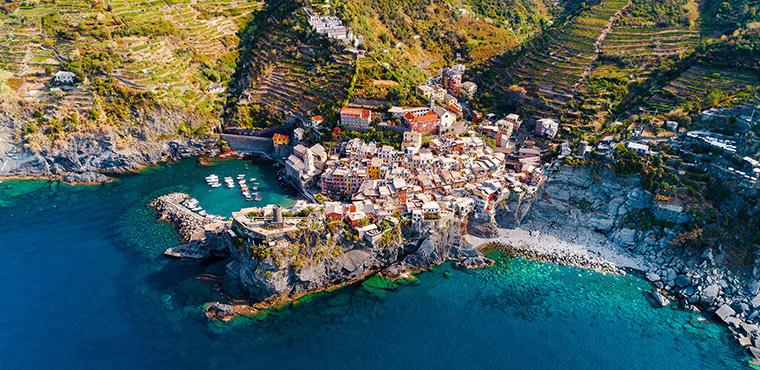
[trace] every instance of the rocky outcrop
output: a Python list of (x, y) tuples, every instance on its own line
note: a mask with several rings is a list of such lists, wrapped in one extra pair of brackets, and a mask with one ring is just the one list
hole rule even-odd
[[(690, 217), (677, 204), (656, 202), (642, 187), (637, 176), (622, 177), (602, 168), (555, 166), (549, 171), (546, 183), (524, 216), (516, 215), (513, 203), (499, 207), (496, 219), (502, 227), (521, 229), (525, 232), (551, 236), (559, 246), (563, 243), (583, 246), (590, 252), (602, 256), (606, 260), (642, 271), (654, 288), (646, 295), (655, 306), (661, 307), (675, 302), (679, 307), (711, 313), (719, 320), (725, 323), (740, 343), (760, 358), (760, 332), (757, 325), (760, 321), (760, 267), (756, 267), (750, 279), (735, 274), (723, 264), (724, 256), (720, 250), (692, 250), (672, 247), (671, 242), (683, 229), (680, 224), (689, 221)], [(512, 231), (509, 240), (515, 239)], [(625, 264), (626, 259), (635, 263)], [(656, 223), (651, 220), (668, 221)]]
[(19, 136), (23, 119), (3, 116), (0, 125), (0, 177), (24, 177), (53, 178), (79, 184), (107, 181), (106, 177), (94, 173), (114, 173), (135, 171), (146, 166), (196, 156), (215, 154), (218, 143), (217, 138), (193, 139), (182, 138), (172, 139), (164, 139), (175, 132), (174, 124), (185, 121), (185, 118), (167, 113), (156, 113), (155, 116), (146, 116), (147, 127), (140, 129), (132, 129), (128, 132), (106, 131), (88, 131), (72, 133), (64, 140), (46, 145), (33, 151), (26, 147)]
[(81, 173), (71, 173), (63, 177), (63, 181), (69, 184), (90, 184), (103, 183), (108, 182), (112, 180), (111, 178), (103, 174), (95, 172), (85, 172)]
[(462, 221), (450, 219), (426, 221), (416, 227), (409, 226), (403, 237), (383, 246), (369, 246), (344, 240), (338, 245), (342, 250), (338, 255), (324, 256), (300, 263), (273, 253), (263, 256), (248, 246), (239, 246), (233, 249), (233, 260), (227, 267), (226, 286), (241, 286), (246, 299), (253, 302), (268, 302), (273, 303), (290, 300), (308, 294), (361, 280), (375, 273), (379, 273), (392, 277), (398, 277), (407, 272), (427, 269), (447, 261), (454, 261), (464, 268), (478, 268), (490, 266), (493, 262), (465, 244), (462, 239)]

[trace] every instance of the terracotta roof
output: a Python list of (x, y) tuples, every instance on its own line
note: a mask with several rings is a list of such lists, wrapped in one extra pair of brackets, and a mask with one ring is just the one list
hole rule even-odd
[(431, 111), (430, 111), (425, 114), (420, 116), (417, 116), (409, 112), (404, 116), (408, 121), (416, 123), (423, 123), (428, 122), (435, 121), (440, 119), (438, 115)]
[(354, 117), (359, 118), (367, 119), (370, 117), (371, 111), (366, 109), (354, 108), (342, 108), (340, 112), (341, 116), (345, 115)]
[(273, 142), (278, 143), (284, 143), (289, 142), (289, 136), (284, 134), (275, 133), (272, 138)]
[(312, 120), (317, 121), (323, 121), (324, 119), (324, 117), (320, 115), (319, 115), (312, 117)]

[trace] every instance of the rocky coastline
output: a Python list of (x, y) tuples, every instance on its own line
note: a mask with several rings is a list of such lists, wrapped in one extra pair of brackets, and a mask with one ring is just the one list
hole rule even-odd
[[(756, 267), (751, 277), (737, 275), (722, 265), (722, 258), (711, 251), (685, 253), (670, 246), (678, 230), (678, 222), (671, 222), (672, 227), (643, 230), (635, 227), (632, 218), (641, 214), (654, 215), (656, 206), (652, 196), (644, 191), (637, 177), (620, 177), (605, 170), (554, 165), (541, 191), (533, 197), (513, 196), (498, 207), (492, 234), (484, 237), (469, 234), (467, 222), (460, 220), (425, 221), (424, 232), (406, 231), (401, 238), (378, 251), (347, 244), (339, 257), (323, 259), (311, 266), (295, 268), (290, 262), (279, 260), (275, 257), (255, 258), (250, 249), (237, 246), (218, 229), (210, 232), (207, 223), (179, 204), (188, 195), (171, 193), (151, 203), (159, 212), (160, 218), (176, 224), (186, 242), (197, 244), (169, 250), (166, 255), (181, 258), (204, 258), (209, 255), (206, 250), (227, 251), (231, 258), (222, 284), (230, 299), (226, 302), (211, 302), (206, 307), (206, 315), (213, 319), (229, 320), (239, 315), (251, 315), (263, 309), (294, 300), (306, 295), (360, 281), (374, 274), (395, 278), (427, 269), (447, 261), (453, 261), (462, 268), (484, 268), (494, 263), (480, 252), (498, 248), (512, 255), (542, 261), (591, 269), (603, 273), (623, 274), (631, 270), (651, 282), (652, 290), (646, 294), (655, 307), (675, 304), (684, 309), (699, 311), (726, 324), (741, 345), (748, 348), (753, 355), (760, 355), (760, 268)], [(673, 221), (685, 220), (685, 214), (660, 214)]]
[(217, 216), (201, 217), (181, 204), (190, 196), (180, 193), (173, 193), (159, 197), (148, 205), (157, 210), (159, 220), (174, 223), (185, 244), (167, 249), (165, 255), (176, 258), (202, 259), (212, 255), (230, 255), (223, 281), (223, 290), (229, 297), (229, 302), (217, 302), (207, 305), (206, 312), (209, 317), (228, 320), (241, 310), (249, 313), (295, 300), (306, 295), (333, 289), (363, 280), (375, 274), (379, 274), (393, 279), (405, 277), (412, 273), (429, 269), (447, 261), (452, 261), (462, 268), (480, 268), (491, 266), (493, 262), (463, 240), (464, 221), (451, 219), (430, 220), (416, 228), (403, 228), (403, 234), (389, 241), (381, 247), (369, 247), (362, 243), (354, 242), (347, 238), (342, 240), (331, 255), (314, 256), (307, 263), (299, 264), (285, 256), (274, 253), (263, 256), (250, 247), (241, 245), (229, 233)]
[(0, 127), (0, 179), (40, 179), (61, 181), (76, 185), (96, 184), (111, 181), (108, 174), (136, 172), (148, 166), (194, 157), (218, 155), (219, 140), (215, 137), (199, 138), (182, 138), (154, 140), (139, 140), (128, 146), (122, 145), (114, 134), (85, 133), (74, 136), (59, 146), (33, 152), (19, 143), (13, 144), (18, 140), (8, 133), (7, 128)]
[[(574, 167), (556, 164), (548, 173), (548, 179), (539, 194), (534, 198), (519, 204), (521, 208), (529, 208), (522, 217), (514, 217), (515, 203), (505, 203), (497, 213), (499, 235), (495, 240), (526, 257), (600, 270), (593, 261), (605, 261), (602, 266), (615, 266), (609, 272), (632, 270), (652, 283), (652, 290), (646, 293), (654, 307), (662, 307), (674, 304), (680, 308), (704, 313), (706, 317), (717, 320), (725, 324), (741, 346), (746, 347), (756, 362), (760, 355), (760, 261), (756, 258), (751, 274), (737, 273), (726, 266), (724, 253), (720, 250), (684, 250), (673, 246), (673, 240), (682, 229), (681, 224), (689, 220), (689, 215), (660, 207), (652, 196), (644, 190), (637, 176), (621, 177), (604, 168)], [(642, 219), (654, 218), (669, 226), (641, 227)]]

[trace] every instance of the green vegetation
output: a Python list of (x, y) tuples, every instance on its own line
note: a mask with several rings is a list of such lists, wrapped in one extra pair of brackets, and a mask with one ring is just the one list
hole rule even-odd
[(230, 89), (231, 97), (225, 109), (226, 125), (246, 128), (261, 129), (283, 124), (288, 116), (292, 114), (307, 119), (312, 115), (332, 116), (345, 101), (353, 87), (356, 69), (354, 57), (341, 46), (320, 35), (311, 32), (301, 8), (301, 2), (276, 0), (271, 2), (243, 29), (241, 41), (241, 58)]
[[(437, 2), (432, 0), (366, 0), (352, 1), (340, 0), (334, 3), (334, 13), (349, 24), (356, 33), (365, 37), (366, 57), (360, 61), (356, 93), (357, 97), (394, 100), (402, 104), (414, 105), (413, 88), (429, 76), (439, 71), (442, 67), (458, 62), (482, 63), (509, 50), (541, 29), (552, 17), (557, 7), (548, 1), (509, 1), (475, 0)], [(323, 2), (316, 2), (315, 7), (319, 7)]]
[[(237, 60), (238, 32), (262, 3), (249, 0), (220, 0), (209, 3), (181, 1), (136, 3), (123, 0), (66, 2), (50, 0), (4, 3), (5, 12), (0, 14), (0, 70), (12, 73), (12, 77), (4, 77), (3, 81), (10, 89), (0, 88), (0, 98), (11, 98), (21, 109), (16, 110), (20, 115), (32, 111), (46, 111), (45, 119), (38, 122), (40, 135), (27, 131), (24, 135), (30, 148), (37, 150), (50, 147), (81, 131), (107, 130), (127, 146), (135, 133), (140, 132), (141, 140), (155, 128), (143, 126), (147, 115), (169, 126), (173, 123), (154, 116), (172, 115), (175, 128), (164, 127), (154, 133), (159, 137), (167, 132), (190, 136), (205, 135), (218, 124), (224, 97), (221, 93), (234, 71)], [(62, 69), (76, 74), (76, 86), (57, 89), (51, 76)], [(76, 124), (67, 121), (68, 117), (78, 117)]]

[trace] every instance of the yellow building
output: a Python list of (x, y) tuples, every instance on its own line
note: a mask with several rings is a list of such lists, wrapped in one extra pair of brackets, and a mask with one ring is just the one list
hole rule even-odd
[(376, 180), (381, 178), (381, 168), (383, 164), (383, 162), (381, 158), (373, 157), (375, 158), (372, 158), (371, 162), (368, 168), (368, 177), (371, 179)]

